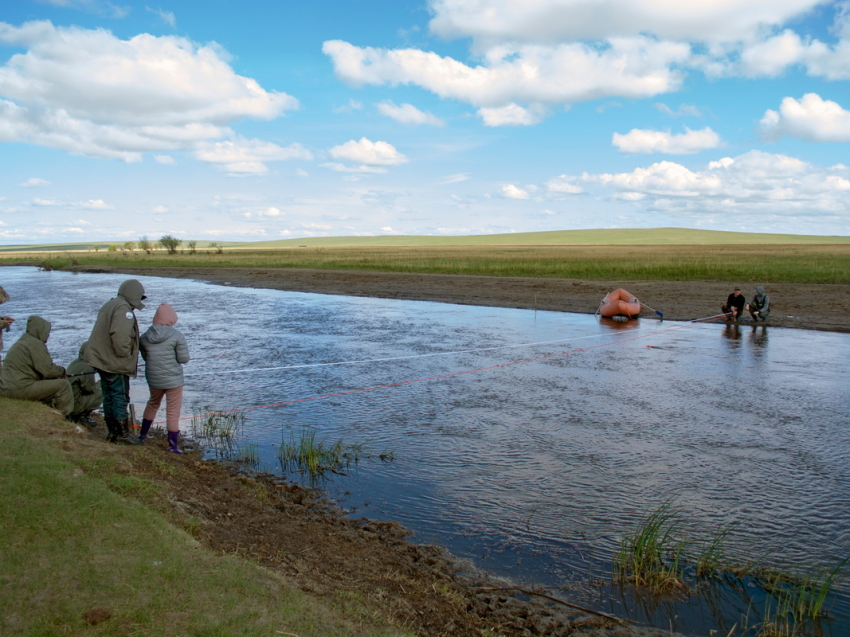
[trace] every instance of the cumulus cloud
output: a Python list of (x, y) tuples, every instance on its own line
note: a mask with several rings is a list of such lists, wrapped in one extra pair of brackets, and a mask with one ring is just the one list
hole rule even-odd
[(501, 188), (501, 195), (506, 198), (512, 199), (525, 200), (530, 198), (529, 192), (512, 184), (508, 184)]
[(340, 161), (323, 164), (323, 166), (339, 172), (360, 173), (376, 173), (385, 172), (387, 166), (399, 165), (408, 161), (407, 157), (401, 153), (390, 143), (383, 141), (373, 142), (363, 136), (359, 141), (351, 140), (343, 144), (330, 148), (327, 153), (331, 158)]
[(96, 200), (90, 200), (78, 203), (74, 206), (81, 209), (94, 210), (110, 210), (114, 207), (106, 203), (101, 199)]
[(600, 47), (579, 43), (569, 43), (552, 46), (524, 45), (506, 45), (488, 50), (484, 65), (470, 66), (451, 58), (415, 49), (391, 50), (356, 46), (340, 40), (326, 41), (322, 49), (332, 60), (336, 74), (342, 80), (355, 85), (417, 85), (442, 97), (455, 99), (484, 108), (504, 107), (512, 102), (549, 104), (591, 100), (612, 96), (639, 98), (675, 90), (680, 86), (683, 75), (670, 66), (688, 59), (690, 48), (687, 44), (657, 41), (646, 37), (617, 38)]
[(584, 189), (575, 182), (579, 181), (575, 177), (571, 177), (567, 175), (561, 175), (548, 181), (545, 185), (546, 190), (551, 194), (558, 195), (575, 195), (585, 193)]
[(833, 45), (811, 38), (804, 39), (794, 31), (787, 29), (780, 33), (744, 46), (737, 62), (724, 59), (710, 61), (704, 59), (694, 65), (702, 68), (710, 75), (724, 76), (767, 77), (775, 77), (785, 72), (791, 67), (798, 66), (805, 69), (808, 75), (834, 81), (850, 79), (850, 39), (841, 39)]
[(43, 187), (51, 185), (51, 182), (44, 179), (40, 178), (33, 177), (19, 184), (20, 187), (28, 188), (39, 187)]
[(635, 129), (626, 134), (613, 133), (612, 144), (624, 153), (654, 153), (658, 152), (670, 154), (692, 154), (708, 149), (717, 148), (722, 145), (722, 141), (717, 133), (708, 127), (701, 130), (692, 130), (686, 127), (686, 132), (678, 135), (663, 131)]
[(142, 153), (193, 147), (200, 142), (226, 137), (230, 132), (226, 125), (238, 118), (271, 119), (299, 106), (296, 99), (284, 93), (264, 90), (255, 80), (236, 74), (229, 64), (227, 52), (215, 44), (199, 45), (184, 38), (141, 34), (125, 41), (102, 29), (92, 30), (75, 27), (56, 27), (50, 21), (28, 22), (19, 27), (0, 22), (0, 45), (23, 49), (0, 68), (0, 141), (33, 143), (87, 156), (139, 161)]
[(601, 39), (650, 33), (658, 37), (679, 40), (726, 42), (748, 39), (768, 27), (777, 27), (823, 3), (823, 0), (724, 0), (709, 2), (672, 2), (666, 0), (508, 0), (430, 0), (433, 16), (429, 26), (433, 32), (445, 38), (473, 38), (482, 46), (490, 46), (499, 42), (555, 42), (565, 40)]
[(430, 113), (424, 112), (410, 104), (395, 105), (392, 101), (385, 101), (376, 105), (379, 112), (384, 115), (400, 123), (405, 124), (419, 125), (424, 124), (443, 127), (444, 123), (441, 119)]
[(169, 208), (163, 205), (157, 205), (151, 210), (155, 214), (164, 214), (169, 212)]
[(172, 156), (168, 155), (154, 155), (154, 160), (158, 163), (165, 165), (172, 165), (176, 164), (176, 160)]
[(759, 123), (763, 135), (766, 139), (775, 140), (785, 136), (795, 137), (814, 142), (850, 142), (850, 112), (835, 102), (823, 99), (815, 93), (805, 94), (799, 101), (791, 97), (783, 98), (778, 111), (767, 110)]
[(230, 140), (200, 144), (195, 153), (196, 158), (203, 161), (219, 165), (230, 174), (235, 175), (266, 174), (268, 170), (266, 162), (298, 159), (309, 160), (313, 158), (312, 153), (299, 144), (293, 144), (285, 148), (270, 142), (236, 137)]
[(772, 154), (754, 150), (736, 157), (727, 157), (709, 163), (701, 170), (693, 170), (675, 162), (663, 161), (625, 173), (584, 174), (581, 181), (610, 190), (616, 197), (634, 201), (651, 210), (681, 216), (756, 214), (768, 214), (774, 217), (829, 216), (844, 218), (850, 213), (850, 168), (841, 165), (824, 168), (786, 155)]

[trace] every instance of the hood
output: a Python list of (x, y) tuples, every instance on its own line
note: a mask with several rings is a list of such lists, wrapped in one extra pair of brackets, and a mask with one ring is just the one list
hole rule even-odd
[(145, 332), (145, 339), (152, 344), (157, 344), (166, 340), (174, 333), (175, 329), (172, 325), (158, 325), (154, 324)]
[(759, 285), (755, 287), (755, 292), (759, 295), (763, 295), (765, 292), (764, 287), (760, 285)]
[(81, 345), (81, 346), (79, 350), (79, 358), (83, 358), (86, 346), (88, 345), (88, 340)]
[(141, 302), (146, 298), (143, 286), (137, 279), (130, 279), (121, 284), (118, 291), (118, 295), (127, 300), (134, 309), (142, 309), (146, 306)]
[(158, 325), (171, 326), (175, 325), (178, 320), (178, 316), (174, 309), (167, 303), (160, 304), (155, 313), (153, 320), (153, 325), (157, 326)]
[(39, 316), (33, 315), (28, 317), (27, 324), (26, 333), (34, 337), (43, 342), (46, 342), (49, 336), (51, 329), (51, 323)]
[(8, 301), (9, 297), (5, 290), (1, 285), (0, 288), (0, 304), (2, 304)]

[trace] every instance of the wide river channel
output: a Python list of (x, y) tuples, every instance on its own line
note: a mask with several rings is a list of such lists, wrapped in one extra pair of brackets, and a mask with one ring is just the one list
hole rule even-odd
[[(675, 507), (684, 538), (694, 545), (730, 528), (725, 551), (729, 561), (798, 571), (834, 566), (850, 555), (850, 335), (768, 327), (663, 322), (646, 318), (621, 325), (589, 315), (311, 294), (212, 285), (196, 281), (143, 277), (148, 307), (137, 313), (142, 331), (148, 327), (158, 303), (169, 302), (177, 311), (194, 360), (186, 366), (185, 417), (195, 408), (238, 409), (285, 403), (248, 411), (239, 444), (256, 450), (262, 469), (280, 472), (279, 445), (308, 428), (321, 440), (362, 446), (358, 464), (318, 485), (353, 516), (397, 521), (413, 531), (413, 541), (440, 544), (477, 567), (523, 585), (540, 585), (575, 602), (695, 636), (729, 628), (749, 613), (750, 624), (757, 621), (762, 601), (732, 590), (651, 604), (596, 581), (611, 581), (610, 561), (621, 540), (646, 515), (668, 501)], [(39, 314), (54, 324), (48, 347), (56, 362), (67, 366), (89, 334), (100, 305), (115, 294), (125, 275), (41, 272), (33, 268), (0, 268), (0, 281), (12, 298), (1, 310), (19, 320), (5, 337), (7, 350), (24, 330), (28, 314)], [(850, 586), (844, 581), (829, 601), (834, 621), (825, 625), (824, 635), (850, 635)], [(142, 376), (132, 383), (131, 395), (140, 412), (148, 393)]]

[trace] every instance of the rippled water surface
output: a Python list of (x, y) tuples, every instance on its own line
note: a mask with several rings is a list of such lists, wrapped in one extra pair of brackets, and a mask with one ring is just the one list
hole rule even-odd
[[(356, 516), (397, 520), (415, 532), (414, 540), (441, 544), (485, 569), (521, 582), (560, 587), (608, 577), (611, 552), (642, 516), (672, 497), (692, 538), (700, 538), (735, 523), (727, 551), (738, 563), (751, 560), (782, 567), (834, 565), (850, 554), (850, 413), (850, 335), (776, 328), (641, 321), (621, 325), (586, 315), (230, 288), (189, 281), (144, 277), (149, 306), (137, 314), (144, 331), (160, 301), (174, 305), (195, 360), (188, 365), (184, 415), (191, 416), (193, 404), (243, 408), (375, 387), (379, 389), (246, 411), (245, 442), (256, 443), (265, 468), (274, 469), (280, 440), (305, 427), (315, 428), (318, 437), (364, 445), (363, 459), (349, 476), (336, 476), (324, 487)], [(13, 298), (2, 310), (20, 320), (5, 338), (7, 349), (24, 329), (26, 316), (35, 312), (54, 323), (49, 347), (57, 363), (68, 364), (88, 335), (100, 305), (114, 295), (124, 275), (79, 275), (3, 267), (0, 282)], [(693, 600), (672, 608), (674, 628), (701, 635), (741, 618), (732, 600), (717, 616)], [(588, 604), (667, 627), (671, 618), (604, 590), (583, 593)], [(832, 634), (850, 634), (848, 603), (842, 593), (833, 606)], [(148, 395), (143, 379), (132, 383), (132, 400), (141, 407)], [(394, 461), (382, 463), (377, 454), (393, 451)]]

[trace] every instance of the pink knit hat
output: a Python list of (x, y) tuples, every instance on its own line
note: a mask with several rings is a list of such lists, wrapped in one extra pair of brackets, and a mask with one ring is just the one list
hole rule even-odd
[(153, 319), (153, 325), (166, 325), (171, 326), (175, 325), (178, 320), (178, 316), (174, 309), (168, 303), (161, 303), (157, 309)]

